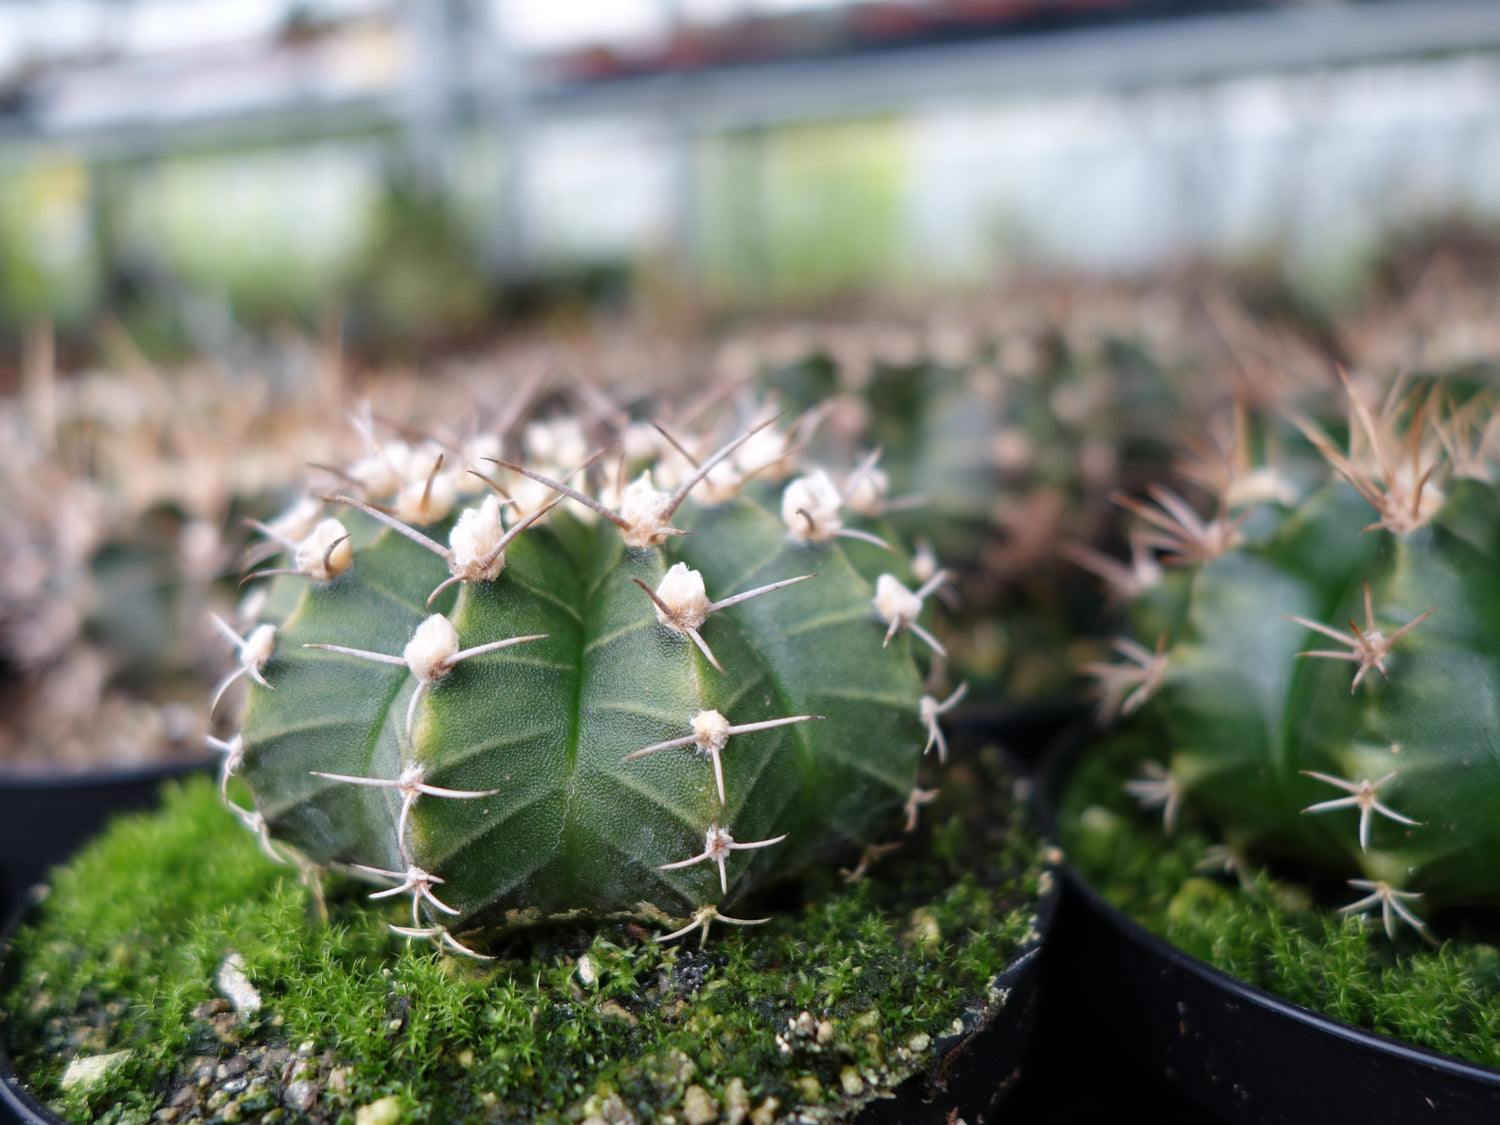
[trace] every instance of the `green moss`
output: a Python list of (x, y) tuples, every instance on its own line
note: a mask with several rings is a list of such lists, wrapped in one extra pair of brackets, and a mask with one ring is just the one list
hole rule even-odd
[(1189, 816), (1171, 837), (1163, 833), (1160, 812), (1139, 812), (1122, 789), (1125, 779), (1138, 775), (1139, 763), (1153, 756), (1151, 733), (1141, 730), (1111, 739), (1086, 754), (1063, 797), (1058, 826), (1068, 858), (1110, 903), (1191, 955), (1268, 991), (1346, 1022), (1486, 1065), (1500, 1067), (1500, 950), (1482, 938), (1494, 936), (1484, 920), (1455, 914), (1431, 919), (1437, 932), (1461, 934), (1433, 948), (1405, 929), (1392, 942), (1378, 923), (1337, 913), (1337, 906), (1358, 896), (1341, 883), (1305, 883), (1298, 873), (1275, 872), (1254, 865), (1233, 873), (1208, 874), (1200, 866), (1216, 837)]
[[(196, 1110), (209, 1120), (297, 1120), (286, 1091), (300, 1075), (320, 1092), (306, 1117), (353, 1124), (382, 1114), (403, 1121), (607, 1119), (621, 1104), (646, 1121), (712, 1099), (720, 1106), (849, 1109), (933, 1059), (943, 1039), (975, 1024), (996, 1003), (987, 986), (1026, 939), (1035, 922), (1040, 846), (1013, 805), (994, 751), (944, 776), (945, 801), (927, 808), (916, 843), (880, 860), (870, 877), (847, 885), (833, 872), (817, 872), (732, 911), (740, 916), (774, 915), (765, 927), (717, 927), (703, 950), (695, 942), (661, 946), (632, 923), (590, 931), (552, 929), (516, 938), (494, 963), (479, 963), (405, 945), (384, 930), (405, 908), (371, 908), (364, 885), (329, 879), (327, 924), (314, 923), (312, 896), (289, 869), (272, 866), (220, 805), (207, 779), (168, 789), (161, 812), (121, 821), (57, 875), (39, 917), (16, 937), (5, 966), (0, 1040), (32, 1090), (74, 1121), (145, 1121), (219, 1063), (249, 1058), (272, 1079), (224, 1094), (205, 1076)], [(217, 971), (231, 949), (240, 953), (265, 1006), (249, 1019), (209, 1012)], [(59, 1083), (71, 1058), (124, 1050), (130, 1055), (93, 1088), (65, 1093)]]

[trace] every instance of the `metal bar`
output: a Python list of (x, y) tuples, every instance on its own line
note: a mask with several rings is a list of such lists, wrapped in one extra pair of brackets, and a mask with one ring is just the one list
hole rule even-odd
[[(624, 115), (660, 116), (697, 133), (879, 113), (963, 98), (1118, 89), (1220, 78), (1240, 74), (1500, 49), (1500, 5), (1490, 0), (1376, 0), (1363, 3), (1297, 8), (1277, 8), (1014, 36), (585, 83), (533, 81), (527, 99), (533, 128), (552, 120)], [(285, 101), (196, 116), (186, 109), (70, 130), (48, 122), (44, 102), (28, 128), (0, 125), (0, 144), (41, 140), (66, 141), (94, 159), (116, 158), (141, 151), (248, 144), (373, 130), (397, 125), (403, 112), (399, 89), (387, 93), (312, 100), (292, 94)], [(488, 93), (471, 79), (460, 92), (465, 114), (471, 118)]]

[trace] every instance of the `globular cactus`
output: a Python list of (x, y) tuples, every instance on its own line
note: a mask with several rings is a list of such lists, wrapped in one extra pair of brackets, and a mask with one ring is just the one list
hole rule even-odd
[[(1175, 333), (1145, 330), (1155, 320), (1147, 302), (1082, 292), (1053, 302), (1035, 298), (934, 309), (921, 325), (894, 314), (871, 324), (801, 326), (737, 339), (721, 353), (722, 366), (821, 422), (805, 439), (815, 453), (853, 462), (872, 446), (879, 451), (847, 505), (856, 518), (879, 521), (941, 556), (952, 569), (951, 588), (963, 594), (963, 614), (937, 618), (936, 631), (949, 647), (955, 672), (982, 695), (1055, 700), (1069, 692), (1080, 626), (1097, 617), (1097, 604), (1058, 559), (1109, 542), (1120, 521), (1109, 492), (1155, 476), (1170, 449), (1163, 436), (1182, 430), (1188, 370), (1197, 398), (1210, 382), (1220, 395), (1223, 381), (1206, 379), (1194, 348), (1164, 346)], [(1168, 316), (1173, 330), (1186, 317)]]
[(296, 536), (267, 527), (287, 549), (292, 575), (275, 579), (265, 613), (274, 620), (234, 639), (249, 688), (240, 734), (218, 744), (254, 802), (239, 812), (270, 853), (360, 872), (411, 898), (412, 925), (399, 930), (466, 949), (504, 931), (551, 920), (633, 917), (682, 934), (736, 919), (729, 906), (752, 887), (818, 858), (867, 845), (904, 805), (914, 814), (923, 748), (945, 752), (937, 722), (946, 705), (925, 694), (919, 667), (921, 594), (886, 578), (877, 589), (844, 556), (838, 492), (826, 497), (815, 474), (788, 483), (782, 512), (720, 484), (704, 503), (705, 481), (758, 431), (751, 428), (698, 464), (670, 493), (657, 488), (648, 469), (622, 488), (547, 463), (527, 468), (491, 457), (460, 474), (453, 451), (387, 446), (346, 474), (368, 484), (376, 462), (391, 479), (361, 496), (332, 497), (320, 521), (305, 518)]
[[(1189, 812), (1223, 830), (1230, 860), (1252, 855), (1299, 863), (1305, 871), (1345, 877), (1356, 892), (1344, 912), (1380, 911), (1388, 932), (1400, 918), (1425, 933), (1424, 914), (1450, 905), (1500, 902), (1500, 769), (1500, 497), (1493, 460), (1500, 421), (1491, 395), (1438, 384), (1396, 386), (1375, 406), (1351, 388), (1347, 435), (1337, 442), (1305, 418), (1298, 424), (1331, 467), (1327, 483), (1305, 490), (1263, 466), (1224, 474), (1219, 511), (1205, 518), (1167, 489), (1128, 503), (1147, 524), (1137, 565), (1112, 574), (1121, 591), (1135, 595), (1140, 634), (1115, 642), (1123, 662), (1094, 664), (1106, 715), (1125, 712), (1160, 732), (1164, 756), (1127, 788), (1144, 803), (1162, 809), (1167, 829)], [(1183, 569), (1161, 577), (1153, 568), (1158, 557)]]

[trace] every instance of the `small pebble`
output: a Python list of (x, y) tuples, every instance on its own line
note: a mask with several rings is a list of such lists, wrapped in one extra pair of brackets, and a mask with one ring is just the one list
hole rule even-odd
[(236, 1045), (239, 1041), (239, 1017), (232, 1012), (225, 1012), (212, 1017), (209, 1021), (215, 1036), (222, 1042), (229, 1045)]
[(639, 1023), (637, 1017), (630, 1012), (615, 1000), (608, 1000), (599, 1008), (599, 1014), (605, 1018), (622, 1020), (631, 1026), (635, 1026)]
[(287, 1107), (300, 1114), (307, 1114), (317, 1100), (318, 1092), (316, 1084), (305, 1079), (301, 1079), (291, 1083), (284, 1092), (283, 1099)]
[(59, 1086), (66, 1091), (87, 1091), (98, 1085), (130, 1057), (131, 1051), (124, 1050), (105, 1054), (75, 1058), (68, 1064)]
[(399, 1125), (404, 1116), (399, 1099), (396, 1095), (389, 1095), (374, 1102), (358, 1107), (355, 1114), (356, 1125)]
[(719, 1120), (719, 1107), (717, 1101), (701, 1086), (695, 1084), (688, 1087), (684, 1096), (683, 1116), (687, 1125), (711, 1125)]
[(637, 1118), (616, 1092), (611, 1092), (604, 1100), (601, 1106), (599, 1116), (604, 1125), (637, 1125)]
[(724, 1096), (728, 1125), (742, 1125), (749, 1115), (750, 1105), (748, 1094), (742, 1079), (735, 1077), (726, 1087)]
[(260, 1010), (262, 1003), (260, 994), (251, 983), (245, 972), (245, 962), (238, 952), (229, 955), (219, 968), (216, 979), (220, 989), (232, 1004), (235, 1011), (242, 1017), (252, 1016)]

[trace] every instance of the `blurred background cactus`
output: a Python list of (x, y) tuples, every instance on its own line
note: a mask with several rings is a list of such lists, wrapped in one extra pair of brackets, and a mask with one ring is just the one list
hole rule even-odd
[(221, 672), (222, 656), (207, 613), (234, 614), (236, 558), (246, 543), (245, 517), (273, 512), (300, 464), (299, 445), (311, 436), (319, 388), (286, 394), (259, 372), (234, 374), (206, 362), (166, 376), (116, 336), (124, 372), (93, 371), (62, 377), (56, 372), (51, 333), (43, 326), (29, 337), (23, 394), (0, 404), (0, 518), (7, 562), (0, 584), (0, 647), (6, 712), (0, 758), (8, 767), (43, 772), (143, 764), (202, 755), (205, 724), (200, 701)]
[(1226, 863), (1288, 863), (1317, 878), (1348, 877), (1348, 911), (1378, 911), (1388, 931), (1400, 920), (1425, 931), (1422, 917), (1454, 905), (1493, 904), (1498, 891), (1486, 761), (1500, 734), (1489, 704), (1495, 684), (1493, 604), (1496, 406), (1492, 384), (1456, 375), (1402, 379), (1354, 377), (1343, 385), (1347, 411), (1334, 427), (1286, 404), (1292, 422), (1240, 423), (1194, 475), (1211, 487), (1207, 512), (1162, 486), (1123, 501), (1138, 517), (1137, 542), (1163, 569), (1134, 568), (1138, 590), (1116, 581), (1116, 594), (1133, 595), (1132, 632), (1114, 642), (1119, 660), (1093, 663), (1105, 719), (1122, 715), (1156, 734), (1163, 751), (1128, 788), (1146, 805), (1160, 809), (1167, 829), (1192, 816), (1223, 834)]
[[(1195, 431), (1237, 398), (1256, 401), (1294, 384), (1315, 388), (1333, 369), (1312, 342), (1321, 326), (1257, 279), (1197, 269), (1140, 284), (1037, 277), (984, 300), (938, 302), (921, 315), (898, 308), (834, 321), (771, 322), (741, 329), (721, 346), (716, 368), (726, 379), (756, 386), (775, 401), (812, 412), (810, 430), (801, 439), (814, 454), (870, 462), (850, 508), (872, 528), (887, 525), (944, 560), (964, 609), (960, 616), (938, 611), (937, 627), (951, 655), (957, 678), (971, 682), (979, 699), (1037, 702), (1066, 700), (1075, 689), (1075, 666), (1104, 609), (1095, 589), (1077, 581), (1072, 559), (1099, 560), (1127, 537), (1115, 493), (1142, 488), (1171, 469), (1182, 433)], [(1260, 312), (1249, 306), (1270, 292), (1283, 299)]]

